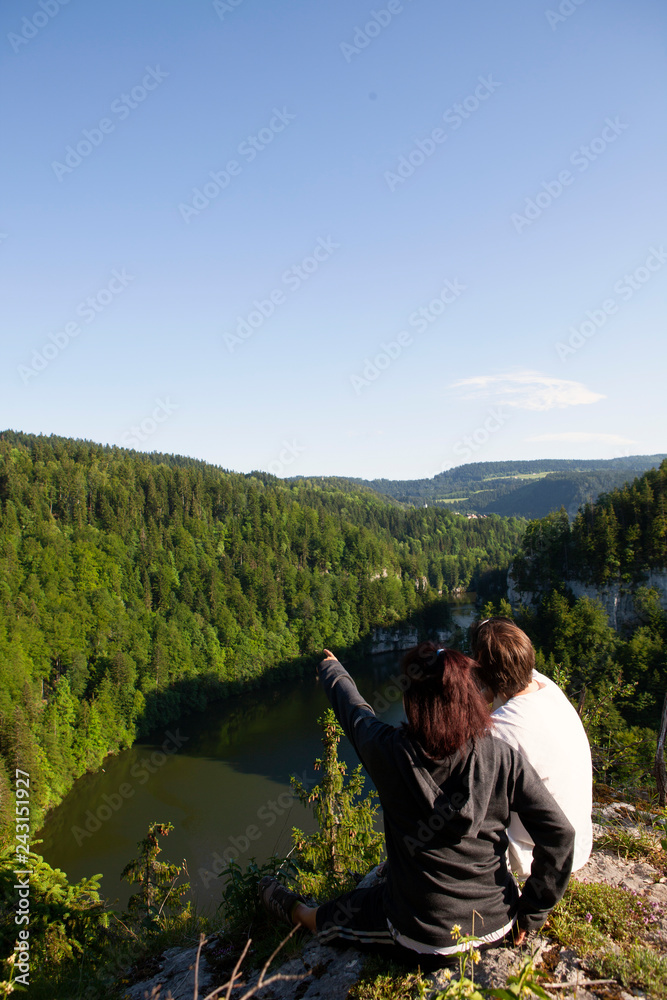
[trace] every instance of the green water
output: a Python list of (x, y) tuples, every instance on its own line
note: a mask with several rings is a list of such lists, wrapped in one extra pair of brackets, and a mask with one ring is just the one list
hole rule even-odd
[[(152, 821), (171, 822), (175, 828), (163, 842), (162, 860), (186, 860), (194, 895), (200, 906), (218, 905), (221, 882), (214, 877), (222, 859), (236, 857), (244, 865), (252, 856), (261, 862), (274, 853), (284, 856), (290, 850), (292, 826), (312, 831), (311, 815), (289, 794), (291, 773), (315, 784), (319, 777), (312, 764), (322, 751), (317, 719), (329, 704), (312, 670), (312, 675), (212, 705), (202, 713), (193, 714), (155, 734), (151, 743), (139, 743), (117, 756), (107, 758), (103, 770), (80, 778), (63, 802), (50, 813), (39, 836), (44, 841), (37, 849), (51, 865), (63, 869), (72, 881), (102, 872), (102, 891), (107, 898), (125, 904), (132, 888), (120, 881), (120, 872), (137, 851), (136, 847)], [(390, 653), (369, 657), (364, 663), (346, 663), (364, 696), (384, 721), (397, 726), (404, 716), (399, 691), (390, 685), (402, 654)], [(472, 616), (472, 605), (460, 600), (453, 609), (455, 620), (465, 625)], [(341, 755), (352, 767), (358, 762), (347, 740), (342, 740)]]
[[(219, 901), (220, 883), (214, 876), (217, 858), (237, 857), (243, 863), (253, 856), (262, 861), (274, 853), (285, 854), (289, 849), (291, 828), (313, 829), (310, 814), (289, 794), (291, 773), (315, 784), (318, 777), (312, 763), (322, 750), (317, 719), (329, 704), (314, 676), (287, 683), (278, 689), (253, 692), (229, 702), (218, 702), (155, 735), (151, 743), (138, 743), (117, 756), (107, 758), (103, 770), (80, 778), (64, 801), (50, 813), (39, 836), (44, 842), (37, 849), (51, 865), (62, 869), (74, 880), (101, 872), (103, 894), (124, 904), (132, 890), (118, 878), (125, 864), (137, 854), (136, 847), (151, 821), (172, 822), (175, 828), (163, 844), (162, 858), (175, 862), (186, 859), (194, 893), (201, 906)], [(363, 696), (385, 708), (377, 714), (395, 725), (403, 718), (400, 700), (378, 701), (397, 666), (398, 655), (384, 654), (352, 667)], [(351, 765), (358, 763), (346, 739), (340, 753)]]

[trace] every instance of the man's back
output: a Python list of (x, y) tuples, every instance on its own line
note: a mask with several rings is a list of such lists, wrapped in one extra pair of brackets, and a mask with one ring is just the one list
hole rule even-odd
[[(535, 769), (575, 829), (575, 850), (573, 871), (583, 867), (590, 855), (592, 844), (592, 767), (589, 743), (582, 724), (574, 708), (559, 687), (545, 676), (534, 670), (532, 678), (540, 684), (538, 690), (514, 696), (492, 712), (495, 735), (522, 752)], [(509, 830), (511, 867), (522, 877), (527, 877), (530, 872), (533, 842), (517, 816), (513, 814)]]

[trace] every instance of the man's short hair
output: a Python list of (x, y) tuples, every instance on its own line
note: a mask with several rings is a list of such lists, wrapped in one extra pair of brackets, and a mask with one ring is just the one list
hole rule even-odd
[(471, 640), (473, 656), (479, 665), (479, 678), (496, 696), (502, 694), (511, 698), (530, 684), (535, 663), (535, 653), (529, 637), (511, 620), (500, 617), (495, 617), (473, 625), (471, 631)]

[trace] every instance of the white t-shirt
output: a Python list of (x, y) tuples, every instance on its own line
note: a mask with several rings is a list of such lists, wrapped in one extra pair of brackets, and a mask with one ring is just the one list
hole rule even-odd
[[(588, 739), (578, 714), (561, 689), (547, 677), (534, 670), (533, 677), (541, 686), (536, 691), (512, 697), (504, 705), (497, 698), (492, 715), (495, 735), (523, 753), (542, 779), (575, 830), (574, 872), (584, 866), (590, 855), (592, 847), (592, 763)], [(530, 874), (533, 842), (516, 814), (512, 814), (509, 829), (509, 858), (512, 870), (524, 878)]]

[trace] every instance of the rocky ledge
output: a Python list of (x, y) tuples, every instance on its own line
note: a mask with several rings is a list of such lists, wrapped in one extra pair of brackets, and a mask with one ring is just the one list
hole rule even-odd
[[(275, 964), (265, 975), (266, 985), (258, 989), (258, 972), (244, 975), (232, 993), (235, 1000), (251, 995), (261, 1000), (344, 1000), (362, 972), (365, 956), (353, 949), (337, 949), (322, 945), (313, 937), (304, 946), (300, 954), (281, 964)], [(508, 976), (517, 972), (526, 955), (532, 955), (538, 972), (549, 972), (549, 982), (543, 982), (543, 988), (554, 997), (564, 998), (574, 995), (579, 1000), (609, 1000), (630, 1000), (634, 997), (646, 997), (646, 993), (625, 991), (617, 984), (587, 985), (590, 978), (575, 952), (541, 936), (533, 936), (523, 949), (500, 947), (485, 951), (475, 969), (475, 982), (482, 988), (503, 988)], [(197, 948), (168, 950), (163, 954), (161, 971), (149, 980), (136, 984), (126, 991), (124, 1000), (209, 1000), (226, 995), (226, 977), (221, 980), (208, 963), (218, 942), (215, 936), (201, 952), (196, 986)], [(584, 868), (576, 873), (576, 881), (620, 886), (628, 889), (667, 912), (667, 880), (647, 861), (624, 860), (608, 850), (596, 850)], [(623, 824), (630, 832), (634, 827), (636, 808), (625, 803), (615, 803), (596, 810), (596, 834), (600, 834), (610, 822)], [(446, 986), (446, 974), (442, 970), (427, 977), (430, 984), (426, 997), (431, 997)], [(667, 950), (667, 918), (663, 917), (654, 935), (662, 950)], [(372, 871), (360, 885), (372, 884), (376, 874)]]
[[(608, 615), (610, 623), (615, 629), (625, 625), (635, 625), (639, 623), (635, 606), (636, 590), (639, 583), (635, 582), (630, 583), (614, 582), (601, 587), (575, 579), (567, 579), (562, 582), (572, 593), (575, 598), (587, 597), (600, 602)], [(513, 608), (521, 604), (531, 607), (537, 606), (543, 596), (542, 592), (523, 589), (513, 577), (511, 567), (508, 576), (508, 599)], [(655, 569), (646, 574), (640, 582), (642, 586), (656, 589), (659, 595), (662, 608), (667, 611), (667, 570)]]

